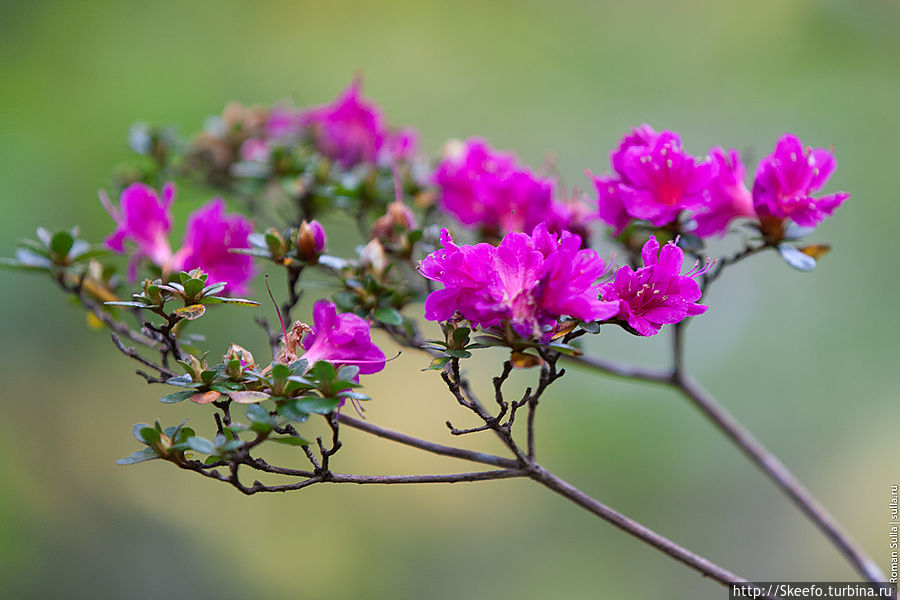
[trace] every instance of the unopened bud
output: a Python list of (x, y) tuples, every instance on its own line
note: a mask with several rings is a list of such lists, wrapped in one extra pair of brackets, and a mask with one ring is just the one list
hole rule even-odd
[(379, 276), (383, 273), (387, 266), (388, 260), (383, 246), (378, 239), (372, 239), (361, 251), (360, 256), (361, 262), (364, 267), (370, 267), (375, 274)]
[(233, 379), (239, 379), (243, 376), (245, 369), (255, 369), (255, 362), (251, 353), (239, 345), (232, 344), (224, 356), (224, 362), (226, 366), (226, 374)]
[(396, 233), (403, 233), (416, 229), (416, 222), (415, 215), (404, 203), (395, 201), (388, 204), (386, 214), (377, 219), (373, 227), (371, 237), (386, 240), (393, 240)]
[(325, 248), (326, 240), (326, 236), (323, 228), (319, 222), (315, 220), (308, 222), (304, 220), (299, 227), (297, 235), (296, 244), (299, 257), (308, 262), (316, 262), (317, 258)]

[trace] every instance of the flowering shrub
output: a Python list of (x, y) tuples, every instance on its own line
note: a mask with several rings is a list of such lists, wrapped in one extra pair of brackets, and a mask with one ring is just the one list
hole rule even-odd
[[(183, 141), (164, 130), (138, 124), (129, 135), (134, 151), (149, 157), (117, 179), (118, 206), (102, 191), (100, 198), (115, 227), (101, 245), (78, 238), (78, 231), (37, 231), (36, 239), (24, 240), (4, 266), (42, 273), (79, 302), (95, 323), (110, 329), (116, 349), (141, 366), (137, 373), (148, 382), (172, 387), (160, 399), (167, 405), (189, 400), (210, 408), (207, 434), (186, 425), (136, 424), (133, 433), (141, 447), (120, 464), (162, 460), (251, 495), (333, 482), (393, 484), (477, 481), (521, 477), (537, 482), (710, 578), (723, 583), (747, 581), (595, 500), (549, 471), (536, 458), (537, 409), (549, 387), (573, 364), (603, 374), (671, 386), (691, 401), (795, 501), (866, 580), (881, 581), (884, 576), (790, 472), (688, 375), (682, 360), (686, 325), (707, 311), (706, 292), (724, 270), (760, 252), (776, 251), (791, 267), (811, 271), (829, 247), (800, 241), (849, 197), (843, 192), (819, 195), (837, 165), (831, 151), (803, 147), (795, 136), (785, 135), (759, 164), (750, 183), (738, 152), (717, 147), (700, 156), (685, 151), (679, 134), (642, 125), (625, 136), (610, 156), (610, 172), (588, 175), (596, 188), (596, 202), (579, 193), (567, 197), (559, 183), (520, 164), (512, 154), (495, 151), (482, 139), (448, 143), (441, 159), (433, 163), (418, 153), (415, 131), (390, 127), (380, 108), (362, 96), (358, 78), (334, 102), (313, 108), (228, 106), (203, 132)], [(438, 371), (452, 401), (468, 410), (476, 425), (461, 429), (447, 422), (452, 437), (487, 432), (502, 441), (506, 457), (433, 442), (384, 428), (363, 419), (366, 377), (391, 368), (383, 340), (423, 354), (423, 370)], [(488, 466), (491, 470), (431, 475), (357, 475), (333, 469), (345, 426), (414, 448)], [(208, 309), (261, 306), (260, 298), (273, 301), (274, 315), (256, 318), (269, 342), (264, 354), (234, 339), (219, 361), (208, 359), (197, 332)], [(659, 371), (605, 361), (587, 354), (582, 339), (611, 328), (644, 338), (671, 329), (673, 367)], [(201, 183), (218, 195), (189, 215), (181, 248), (172, 251), (174, 180)], [(331, 256), (326, 232), (333, 212), (347, 213), (358, 225), (361, 243), (354, 256)], [(493, 402), (485, 405), (473, 393), (466, 366), (476, 353), (482, 362), (498, 361)], [(301, 465), (275, 466), (259, 455), (271, 443), (295, 446)], [(277, 293), (253, 279), (261, 264), (283, 272), (287, 291)], [(324, 280), (332, 289), (317, 299), (305, 321), (292, 319), (303, 294), (316, 294)], [(618, 249), (614, 259), (604, 260), (591, 245), (603, 228)], [(508, 380), (513, 369), (532, 369), (533, 385), (512, 394)], [(730, 235), (732, 253), (711, 257), (706, 238)], [(248, 471), (284, 478), (286, 483), (245, 483)], [(331, 434), (313, 439), (307, 422), (322, 418)], [(288, 216), (272, 228), (261, 225), (271, 213)], [(127, 255), (126, 278), (119, 277), (119, 254)], [(312, 273), (320, 286), (306, 286), (303, 278)], [(419, 317), (434, 323), (423, 334)], [(710, 313), (724, 313), (724, 307), (709, 304)]]

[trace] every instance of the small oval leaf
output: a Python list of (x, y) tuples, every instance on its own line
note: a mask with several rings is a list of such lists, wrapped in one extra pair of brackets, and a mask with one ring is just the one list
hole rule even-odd
[(187, 320), (194, 320), (200, 318), (206, 312), (206, 307), (201, 304), (194, 304), (176, 309), (175, 314)]

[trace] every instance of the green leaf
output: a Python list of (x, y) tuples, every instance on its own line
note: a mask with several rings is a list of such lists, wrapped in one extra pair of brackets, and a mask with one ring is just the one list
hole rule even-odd
[(317, 380), (322, 383), (327, 383), (333, 381), (336, 375), (336, 371), (333, 365), (327, 361), (317, 361), (315, 365), (310, 369), (309, 374), (313, 376)]
[(368, 395), (358, 392), (350, 390), (346, 390), (338, 393), (338, 396), (344, 398), (349, 398), (361, 401), (370, 401), (371, 399)]
[(196, 388), (199, 384), (194, 383), (192, 379), (189, 375), (177, 375), (179, 376), (172, 377), (165, 381), (166, 383), (174, 386)]
[(225, 394), (235, 402), (242, 404), (253, 404), (267, 400), (270, 396), (264, 392), (256, 391), (226, 391)]
[(267, 249), (255, 248), (229, 248), (228, 251), (229, 253), (253, 256), (260, 258), (271, 258), (271, 254)]
[(580, 327), (584, 330), (591, 334), (595, 334), (599, 333), (601, 329), (601, 325), (596, 322), (579, 322)]
[(203, 288), (201, 293), (203, 296), (207, 296), (216, 294), (226, 288), (226, 283), (222, 282), (214, 284), (210, 285)]
[(51, 245), (52, 239), (52, 235), (49, 230), (43, 227), (37, 227), (36, 234), (38, 238), (48, 249)]
[(50, 269), (53, 265), (52, 261), (41, 255), (26, 248), (20, 248), (22, 247), (16, 249), (15, 256), (19, 264), (26, 268), (39, 269)]
[(277, 405), (277, 413), (288, 420), (298, 422), (304, 422), (309, 418), (309, 413), (297, 407), (298, 399), (291, 399)]
[(267, 249), (266, 239), (264, 234), (256, 232), (249, 234), (248, 241), (252, 245), (258, 248), (263, 249)]
[(289, 368), (292, 373), (298, 375), (303, 375), (307, 371), (309, 366), (308, 361), (304, 358), (300, 358), (290, 364)]
[[(233, 381), (222, 381), (210, 386), (210, 389), (228, 395), (233, 392), (243, 390), (243, 384)], [(239, 359), (232, 362), (239, 362)]]
[(266, 409), (257, 404), (249, 404), (246, 411), (247, 418), (253, 423), (268, 423), (271, 421), (271, 417)]
[(583, 353), (579, 349), (573, 346), (567, 344), (559, 343), (551, 343), (546, 346), (562, 354), (573, 356), (577, 356)]
[(465, 350), (458, 350), (448, 349), (444, 352), (452, 357), (458, 358), (462, 359), (471, 357), (471, 353)]
[(291, 370), (288, 366), (281, 363), (275, 363), (272, 367), (271, 373), (272, 375), (272, 379), (278, 381), (282, 381), (287, 380), (288, 377), (292, 375)]
[(214, 455), (218, 454), (217, 447), (210, 441), (201, 437), (194, 436), (187, 439), (186, 443), (188, 447), (197, 452), (210, 455)]
[(248, 299), (217, 296), (205, 296), (202, 300), (204, 304), (227, 304), (245, 306), (259, 306), (259, 303)]
[(0, 267), (18, 270), (33, 271), (46, 271), (48, 267), (40, 266), (36, 266), (23, 264), (14, 259), (6, 258), (0, 258)]
[(116, 460), (116, 464), (123, 465), (131, 465), (159, 458), (155, 451), (151, 448), (144, 448), (134, 452), (127, 457)]
[(233, 422), (224, 428), (232, 432), (236, 436), (241, 432), (249, 430), (248, 426), (242, 423), (237, 422)]
[(195, 392), (192, 390), (185, 390), (181, 391), (177, 391), (169, 394), (161, 398), (160, 401), (163, 403), (172, 404), (176, 403), (181, 402), (191, 397)]
[(137, 431), (136, 438), (147, 445), (152, 445), (160, 441), (160, 431), (153, 427), (145, 425)]
[(134, 436), (138, 441), (142, 443), (146, 443), (141, 433), (142, 429), (148, 428), (152, 429), (152, 427), (145, 423), (138, 423), (132, 426), (132, 432)]
[(121, 306), (137, 308), (145, 309), (150, 308), (148, 305), (142, 302), (122, 301), (112, 301), (110, 302), (104, 302), (104, 305), (111, 306)]
[(302, 438), (298, 437), (290, 436), (284, 437), (273, 437), (269, 438), (271, 441), (282, 444), (290, 446), (306, 446), (310, 444), (310, 442)]
[(296, 408), (304, 412), (320, 414), (326, 414), (335, 410), (342, 400), (336, 397), (302, 397), (297, 399)]
[(433, 350), (443, 352), (445, 351), (447, 347), (446, 344), (440, 345), (426, 343), (419, 347), (423, 349)]
[(816, 265), (816, 261), (813, 257), (808, 255), (797, 248), (788, 244), (783, 244), (776, 247), (782, 259), (794, 268), (804, 271), (812, 271)]
[(201, 317), (206, 312), (206, 307), (202, 304), (193, 304), (185, 307), (181, 307), (175, 310), (175, 314), (180, 317), (187, 320), (195, 320)]
[(346, 380), (348, 381), (354, 379), (359, 373), (359, 367), (355, 365), (345, 365), (338, 370), (335, 377), (339, 380)]
[(452, 335), (453, 345), (458, 348), (461, 348), (465, 346), (468, 337), (471, 329), (467, 327), (461, 327), (454, 330)]
[(61, 231), (53, 235), (49, 245), (52, 255), (59, 260), (67, 257), (75, 241), (74, 237), (69, 232)]
[(421, 370), (440, 370), (450, 361), (450, 357), (445, 356), (433, 359), (427, 368)]
[[(292, 375), (287, 378), (287, 381), (299, 384), (304, 387), (311, 388), (316, 387), (316, 383), (313, 381), (302, 376), (296, 375)], [(299, 389), (298, 387), (294, 389)]]
[(185, 296), (189, 299), (196, 300), (200, 294), (202, 294), (204, 286), (204, 282), (199, 279), (189, 279), (183, 283)]
[(383, 307), (378, 307), (373, 310), (373, 315), (375, 319), (385, 324), (393, 326), (400, 326), (403, 321), (402, 315), (395, 309)]

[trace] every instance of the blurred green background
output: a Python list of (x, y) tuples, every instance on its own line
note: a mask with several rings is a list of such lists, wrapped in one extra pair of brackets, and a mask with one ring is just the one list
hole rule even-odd
[[(481, 135), (535, 165), (553, 151), (568, 185), (587, 186), (582, 169), (605, 170), (609, 151), (627, 129), (642, 122), (679, 131), (689, 151), (701, 153), (716, 143), (762, 157), (785, 130), (816, 146), (834, 146), (840, 166), (828, 190), (844, 189), (854, 197), (813, 236), (836, 246), (812, 275), (792, 271), (773, 256), (759, 256), (723, 278), (708, 298), (711, 309), (690, 328), (688, 362), (700, 379), (807, 483), (883, 567), (887, 565), (888, 484), (900, 481), (900, 406), (897, 389), (897, 141), (900, 137), (900, 9), (895, 1), (763, 0), (753, 3), (595, 2), (4, 2), (0, 7), (0, 255), (12, 255), (16, 239), (41, 226), (80, 225), (88, 238), (99, 239), (113, 227), (95, 199), (114, 165), (128, 158), (126, 131), (135, 119), (196, 131), (229, 100), (263, 104), (289, 97), (302, 104), (329, 101), (361, 69), (368, 95), (381, 103), (392, 123), (418, 126), (431, 154), (448, 138)], [(439, 486), (317, 486), (301, 493), (253, 498), (156, 462), (123, 469), (112, 462), (137, 448), (128, 430), (135, 421), (193, 419), (206, 427), (200, 407), (159, 405), (160, 389), (144, 385), (124, 358), (41, 278), (0, 271), (2, 391), (0, 395), (0, 583), (9, 598), (519, 598), (726, 598), (726, 591), (527, 480)], [(854, 580), (855, 574), (793, 506), (681, 398), (670, 392), (571, 372), (541, 406), (539, 452), (545, 465), (614, 507), (746, 577), (769, 581)], [(405, 354), (368, 383), (370, 420), (446, 442), (445, 417), (466, 422), (432, 373), (421, 373), (422, 357)], [(467, 467), (348, 432), (335, 468), (363, 473), (450, 471)], [(599, 354), (662, 366), (667, 339), (637, 340), (613, 332), (592, 343)], [(264, 340), (245, 312), (222, 308), (214, 318), (250, 348), (263, 354)], [(183, 193), (176, 209), (180, 218), (207, 198)], [(477, 370), (483, 381), (500, 366), (497, 355)], [(212, 354), (225, 350), (222, 335), (210, 337)], [(468, 441), (498, 451), (490, 438)]]

